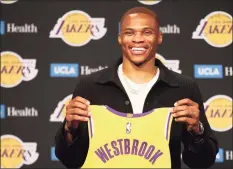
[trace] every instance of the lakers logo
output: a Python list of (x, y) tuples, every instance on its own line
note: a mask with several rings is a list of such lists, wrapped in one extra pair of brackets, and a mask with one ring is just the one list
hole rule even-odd
[(19, 0), (0, 0), (0, 3), (5, 4), (11, 4), (17, 2)]
[(166, 60), (162, 55), (158, 54), (157, 53), (155, 57), (161, 61), (167, 68), (178, 73), (180, 73), (183, 71), (179, 70), (179, 66), (180, 62), (179, 60)]
[(82, 11), (76, 10), (66, 13), (65, 15), (58, 19), (57, 23), (53, 29), (50, 33), (50, 38), (60, 38), (66, 43), (71, 46), (78, 47), (85, 45), (91, 40), (97, 40), (103, 37), (108, 29), (104, 28), (105, 20), (104, 18), (92, 18), (86, 13)]
[(192, 38), (195, 39), (203, 39), (210, 45), (218, 48), (225, 47), (231, 44), (232, 42), (232, 16), (229, 14), (225, 12), (219, 11), (215, 12), (213, 12), (208, 15), (203, 19), (200, 22), (200, 23), (193, 34)]
[(72, 94), (70, 95), (69, 95), (63, 99), (63, 100), (59, 102), (53, 114), (51, 114), (50, 119), (50, 121), (55, 122), (63, 122), (65, 118), (66, 114), (66, 107), (69, 103), (72, 98)]
[(5, 135), (1, 136), (1, 168), (19, 168), (23, 166), (24, 164), (26, 165), (30, 165), (32, 164), (38, 159), (39, 155), (36, 151), (37, 149), (37, 143), (30, 143), (32, 142), (26, 143), (22, 142), (18, 137), (11, 135)]
[(224, 95), (217, 95), (208, 99), (205, 104), (205, 109), (206, 115), (210, 124), (210, 125), (213, 130), (221, 132), (229, 130), (232, 128), (232, 98), (229, 97)]
[(163, 0), (137, 0), (141, 3), (147, 5), (154, 5), (162, 1)]
[(4, 51), (6, 52), (1, 52), (1, 87), (10, 88), (14, 87), (18, 85), (23, 81), (29, 81), (35, 78), (38, 72), (38, 71), (39, 70), (35, 69), (36, 65), (36, 60), (34, 59), (23, 59), (17, 54), (13, 52), (9, 51)]

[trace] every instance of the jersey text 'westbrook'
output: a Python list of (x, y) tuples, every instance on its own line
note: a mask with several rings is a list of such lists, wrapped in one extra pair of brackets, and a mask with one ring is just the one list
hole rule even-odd
[(144, 157), (147, 161), (148, 159), (151, 164), (154, 164), (158, 157), (159, 157), (164, 154), (160, 150), (156, 150), (154, 145), (151, 145), (146, 142), (147, 141), (140, 142), (139, 140), (135, 139), (129, 140), (131, 139), (117, 139), (119, 140), (114, 140), (109, 143), (107, 143), (100, 147), (95, 151), (95, 154), (105, 163), (116, 156), (123, 155), (136, 155), (142, 157)]

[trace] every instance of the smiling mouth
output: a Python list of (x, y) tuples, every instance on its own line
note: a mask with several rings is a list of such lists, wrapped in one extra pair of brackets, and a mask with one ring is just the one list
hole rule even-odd
[(134, 55), (140, 55), (145, 54), (148, 48), (146, 47), (129, 47), (130, 52)]

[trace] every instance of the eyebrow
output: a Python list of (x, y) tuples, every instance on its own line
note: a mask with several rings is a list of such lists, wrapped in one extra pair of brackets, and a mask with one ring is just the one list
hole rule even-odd
[[(133, 28), (128, 27), (128, 28), (123, 29), (123, 31), (132, 30), (136, 30)], [(153, 28), (149, 27), (148, 25), (147, 27), (143, 27), (142, 30), (144, 30), (148, 29), (153, 30)]]

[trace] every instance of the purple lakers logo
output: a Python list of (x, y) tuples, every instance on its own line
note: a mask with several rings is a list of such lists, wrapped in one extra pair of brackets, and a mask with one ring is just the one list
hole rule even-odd
[(131, 133), (131, 123), (129, 121), (126, 126), (126, 132), (127, 134)]

